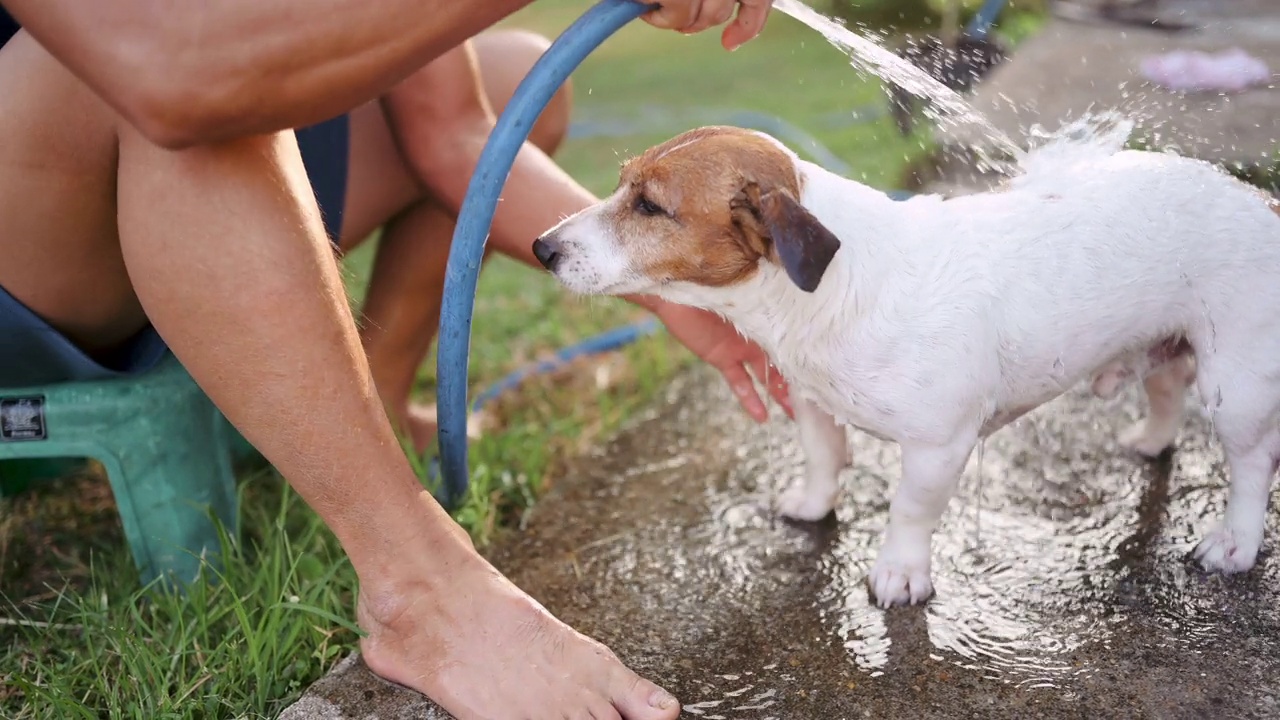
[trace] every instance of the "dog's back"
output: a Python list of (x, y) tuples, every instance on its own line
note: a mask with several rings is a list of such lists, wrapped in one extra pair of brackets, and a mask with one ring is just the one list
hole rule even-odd
[(1256, 190), (1205, 163), (1160, 153), (1125, 151), (1079, 163), (1064, 162), (1052, 172), (1047, 166), (1018, 179), (1004, 191), (954, 199), (939, 206), (938, 227), (953, 228), (952, 252), (970, 257), (944, 259), (955, 267), (980, 269), (982, 281), (1002, 347), (1018, 356), (1005, 364), (1007, 390), (1013, 395), (1052, 393), (1056, 385), (1069, 385), (1095, 371), (1098, 361), (1175, 336), (1185, 336), (1200, 351), (1217, 347), (1224, 334), (1246, 339), (1261, 351), (1280, 360), (1280, 283), (1274, 280), (1280, 265), (1280, 216)]

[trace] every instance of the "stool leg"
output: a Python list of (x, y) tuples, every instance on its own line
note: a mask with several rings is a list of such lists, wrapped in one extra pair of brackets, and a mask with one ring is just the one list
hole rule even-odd
[[(233, 539), (237, 534), (236, 492), (230, 453), (220, 419), (211, 402), (201, 395), (186, 399), (184, 410), (165, 413), (163, 429), (145, 415), (115, 431), (129, 435), (103, 445), (116, 450), (105, 450), (100, 457), (106, 467), (126, 535), (144, 583), (169, 575), (183, 584), (194, 580), (200, 569), (202, 553), (213, 562), (220, 548), (217, 529), (209, 515), (216, 517)], [(150, 436), (150, 443), (138, 436)]]

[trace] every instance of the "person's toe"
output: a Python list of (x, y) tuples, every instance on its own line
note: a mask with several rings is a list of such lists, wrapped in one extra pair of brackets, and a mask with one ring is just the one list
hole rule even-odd
[(662, 688), (626, 669), (619, 672), (612, 695), (613, 704), (623, 720), (674, 720), (680, 714), (680, 706), (675, 697)]
[(590, 713), (588, 717), (592, 720), (623, 720), (617, 709), (614, 708), (612, 704), (607, 702), (593, 704), (590, 709)]

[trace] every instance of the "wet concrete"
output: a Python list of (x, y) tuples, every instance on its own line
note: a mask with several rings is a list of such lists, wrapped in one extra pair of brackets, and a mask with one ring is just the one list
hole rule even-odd
[[(1053, 132), (1064, 122), (1091, 112), (1119, 110), (1137, 121), (1136, 137), (1150, 145), (1265, 176), (1280, 167), (1280, 3), (1275, 0), (1162, 0), (1142, 6), (1154, 18), (1190, 26), (1189, 30), (1172, 32), (1113, 22), (1082, 22), (1053, 17), (1038, 34), (1020, 45), (1009, 60), (995, 68), (976, 88), (971, 99), (974, 108), (1017, 144), (1026, 147), (1036, 123)], [(1179, 50), (1219, 52), (1239, 47), (1268, 64), (1274, 82), (1237, 93), (1177, 92), (1158, 87), (1143, 79), (1139, 66), (1144, 57)], [(975, 185), (968, 162), (951, 159), (939, 173), (946, 186), (939, 190), (953, 195)], [(963, 125), (938, 138), (947, 149), (983, 142), (974, 125)], [(944, 162), (951, 155), (941, 152)]]
[[(851, 431), (856, 467), (843, 475), (848, 494), (834, 517), (812, 526), (779, 521), (768, 508), (774, 493), (802, 470), (793, 425), (782, 421), (753, 427), (714, 377), (702, 370), (676, 380), (662, 405), (556, 482), (558, 490), (539, 505), (528, 529), (494, 550), (494, 562), (562, 619), (610, 645), (629, 664), (673, 690), (686, 705), (682, 718), (808, 720), (855, 718), (1280, 718), (1280, 563), (1268, 555), (1276, 540), (1269, 538), (1258, 568), (1234, 579), (1206, 574), (1187, 555), (1225, 502), (1223, 463), (1205, 422), (1196, 415), (1174, 454), (1158, 461), (1142, 461), (1120, 452), (1112, 438), (1135, 414), (1134, 392), (1106, 402), (1075, 392), (996, 434), (972, 463), (935, 542), (935, 597), (924, 607), (878, 610), (864, 586), (898, 475), (896, 447)], [(418, 695), (378, 682), (354, 659), (314, 689), (285, 719), (438, 717)]]

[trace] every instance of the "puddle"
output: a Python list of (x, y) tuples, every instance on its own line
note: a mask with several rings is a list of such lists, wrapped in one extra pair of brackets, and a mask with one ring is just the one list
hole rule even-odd
[(779, 421), (756, 427), (741, 415), (716, 378), (697, 372), (673, 385), (669, 403), (557, 481), (558, 493), (540, 506), (527, 532), (493, 554), (496, 563), (561, 618), (608, 644), (633, 666), (678, 693), (688, 718), (757, 718), (942, 717), (1280, 717), (1280, 570), (1266, 553), (1255, 571), (1232, 579), (1205, 574), (1188, 559), (1189, 552), (1226, 499), (1221, 457), (1196, 413), (1176, 453), (1157, 461), (1138, 460), (1119, 451), (1113, 438), (1136, 414), (1133, 392), (1105, 402), (1077, 392), (1019, 421), (987, 441), (980, 474), (974, 460), (934, 542), (935, 597), (924, 608), (882, 610), (872, 605), (863, 580), (874, 559), (898, 474), (897, 447), (851, 432), (855, 466), (843, 474), (846, 495), (834, 518), (810, 525), (781, 521), (771, 510), (772, 497), (803, 468), (792, 425)]

